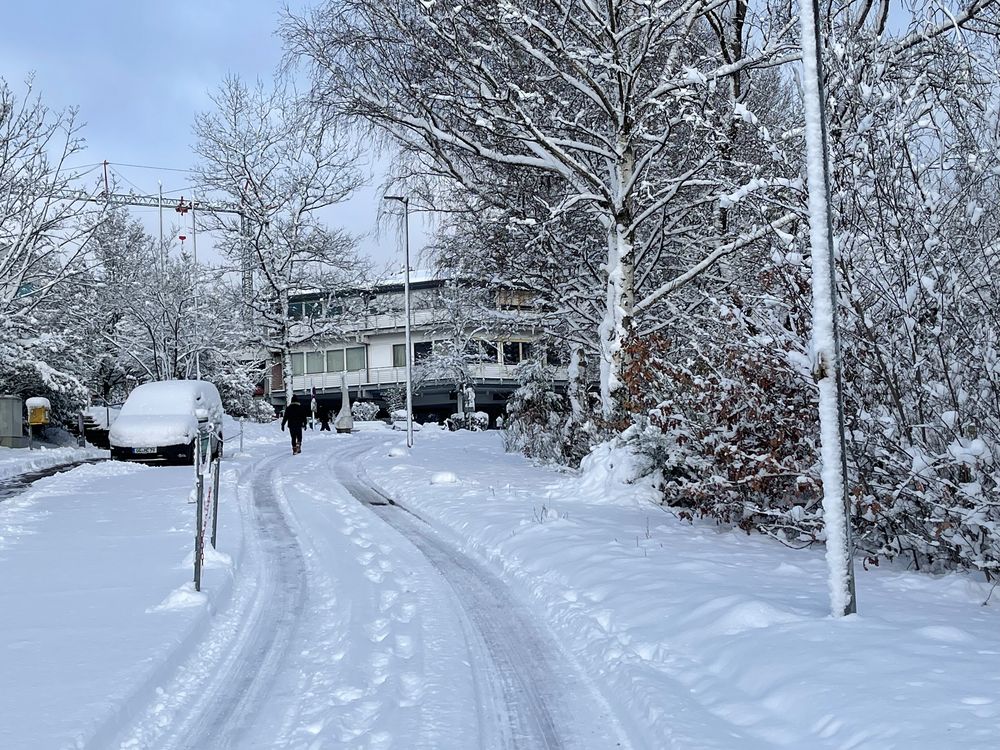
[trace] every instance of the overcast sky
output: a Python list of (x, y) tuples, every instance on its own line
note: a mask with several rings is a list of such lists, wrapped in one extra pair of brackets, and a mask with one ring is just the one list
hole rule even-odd
[[(262, 0), (196, 2), (192, 0), (158, 3), (129, 0), (24, 0), (5, 3), (0, 32), (0, 75), (19, 93), (26, 75), (34, 71), (36, 87), (51, 108), (78, 106), (88, 147), (77, 163), (88, 164), (109, 160), (123, 190), (155, 194), (160, 180), (166, 193), (190, 197), (191, 179), (182, 171), (131, 167), (126, 164), (185, 170), (192, 165), (192, 125), (195, 113), (211, 108), (208, 95), (229, 72), (247, 79), (270, 79), (283, 54), (276, 34), (281, 4)], [(364, 250), (383, 263), (399, 257), (399, 238), (391, 226), (382, 225), (381, 236), (376, 236), (377, 192), (382, 176), (379, 162), (363, 169), (374, 174), (368, 187), (331, 213), (328, 220), (355, 233), (370, 235), (361, 243)], [(157, 209), (132, 209), (155, 233)], [(414, 228), (414, 246), (421, 244), (422, 231), (419, 220)], [(199, 237), (199, 252), (209, 244)]]

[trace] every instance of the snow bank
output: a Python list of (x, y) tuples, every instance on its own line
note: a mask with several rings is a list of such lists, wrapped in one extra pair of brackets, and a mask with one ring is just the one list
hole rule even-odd
[[(403, 420), (397, 420), (392, 423), (392, 429), (398, 431), (407, 431), (407, 423), (404, 418)], [(420, 423), (416, 422), (412, 422), (412, 428), (414, 432), (420, 431), (422, 427)]]
[[(579, 478), (528, 464), (522, 457), (506, 454), (494, 433), (445, 433), (436, 441), (418, 441), (406, 463), (383, 456), (379, 446), (360, 465), (383, 491), (451, 537), (456, 546), (483, 560), (538, 612), (599, 685), (608, 704), (627, 722), (635, 747), (731, 748), (994, 748), (1000, 728), (1000, 609), (981, 606), (989, 588), (967, 575), (928, 576), (887, 567), (857, 570), (861, 616), (829, 617), (826, 566), (821, 548), (792, 550), (764, 537), (719, 529), (715, 524), (682, 522), (661, 507), (625, 499), (629, 489), (640, 495), (646, 489), (628, 484), (633, 474), (629, 458), (606, 446), (592, 454)], [(462, 472), (461, 488), (428, 486), (430, 478), (440, 472)]]
[(38, 471), (83, 460), (102, 458), (108, 457), (108, 452), (90, 447), (82, 448), (73, 447), (51, 448), (43, 447), (32, 450), (24, 448), (15, 449), (0, 446), (0, 480), (21, 474)]
[[(146, 704), (208, 630), (211, 613), (223, 603), (234, 579), (229, 568), (214, 571), (215, 564), (206, 567), (201, 595), (191, 590), (191, 567), (178, 567), (193, 545), (194, 506), (185, 503), (193, 478), (190, 467), (150, 468), (139, 464), (109, 461), (85, 466), (36, 482), (25, 492), (0, 504), (0, 642), (5, 648), (0, 671), (0, 691), (4, 705), (0, 733), (0, 748), (71, 747), (118, 747), (118, 731)], [(234, 500), (236, 473), (227, 469), (222, 478), (219, 524), (220, 547), (236, 554), (241, 548), (242, 526)]]
[(597, 445), (582, 461), (576, 487), (580, 497), (591, 502), (605, 502), (631, 505), (652, 503), (658, 500), (659, 494), (656, 489), (654, 476), (643, 477), (646, 461), (627, 446), (612, 441)]

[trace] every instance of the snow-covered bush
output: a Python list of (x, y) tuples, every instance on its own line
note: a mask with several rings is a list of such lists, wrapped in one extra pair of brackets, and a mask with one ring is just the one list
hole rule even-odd
[(276, 413), (273, 405), (264, 399), (255, 399), (245, 416), (252, 421), (259, 423), (268, 423), (272, 421), (276, 418)]
[(406, 396), (406, 389), (404, 384), (399, 384), (383, 389), (382, 393), (386, 403), (387, 408), (394, 419), (397, 412), (403, 411), (405, 420)]
[(474, 431), (483, 431), (488, 429), (490, 420), (489, 415), (485, 412), (478, 411), (476, 412), (454, 413), (445, 421), (445, 426), (451, 431), (463, 429)]
[(374, 402), (356, 401), (351, 406), (351, 412), (354, 419), (358, 421), (373, 421), (380, 410), (380, 406)]
[(522, 362), (518, 369), (519, 386), (507, 403), (507, 417), (505, 421), (503, 434), (505, 446), (508, 451), (519, 451), (530, 457), (546, 462), (561, 462), (563, 455), (562, 430), (568, 406), (564, 397), (557, 393), (554, 386), (552, 368), (532, 358)]
[(815, 465), (818, 428), (811, 392), (807, 383), (769, 339), (757, 344), (701, 347), (696, 356), (679, 360), (666, 339), (653, 336), (631, 342), (629, 379), (634, 425), (621, 436), (660, 473), (665, 502), (682, 509), (682, 517), (705, 516), (749, 530), (756, 529), (800, 541), (817, 539), (821, 527), (819, 482)]
[[(203, 378), (213, 383), (218, 388), (225, 412), (236, 418), (242, 417), (258, 421), (257, 416), (265, 413), (260, 408), (260, 399), (255, 397), (255, 383), (262, 374), (259, 366), (245, 364), (234, 361), (228, 361), (217, 353), (204, 357)], [(274, 417), (274, 412), (272, 407), (271, 414), (267, 421)]]

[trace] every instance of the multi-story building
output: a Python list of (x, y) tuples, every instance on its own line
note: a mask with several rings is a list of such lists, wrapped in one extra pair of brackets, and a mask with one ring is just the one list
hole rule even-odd
[[(488, 413), (494, 419), (502, 414), (506, 401), (517, 386), (516, 371), (519, 364), (533, 354), (532, 349), (538, 337), (530, 295), (508, 289), (475, 296), (491, 300), (490, 310), (463, 308), (464, 291), (469, 285), (418, 273), (411, 276), (411, 353), (415, 377), (414, 412), (418, 419), (443, 419), (455, 412), (459, 403), (458, 380), (465, 380), (463, 391), (473, 388), (476, 410)], [(299, 320), (300, 336), (308, 336), (292, 353), (292, 385), (296, 396), (315, 394), (317, 401), (333, 410), (340, 407), (342, 378), (346, 383), (352, 400), (373, 401), (385, 408), (404, 388), (406, 357), (403, 282), (395, 278), (369, 288), (352, 290), (332, 296), (309, 292), (292, 297), (290, 314)], [(269, 385), (272, 404), (284, 405), (283, 364), (274, 357)], [(449, 370), (443, 352), (461, 349), (466, 379)], [(557, 371), (557, 379), (565, 379), (565, 371)]]

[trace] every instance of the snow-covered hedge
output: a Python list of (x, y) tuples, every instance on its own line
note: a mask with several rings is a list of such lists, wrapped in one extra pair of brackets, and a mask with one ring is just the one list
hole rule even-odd
[(358, 421), (370, 421), (374, 420), (380, 410), (380, 406), (374, 402), (356, 401), (351, 406), (351, 412), (354, 419)]

